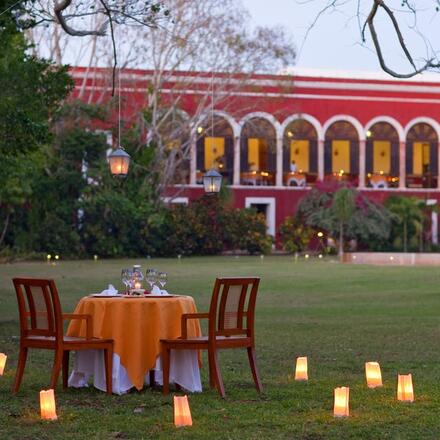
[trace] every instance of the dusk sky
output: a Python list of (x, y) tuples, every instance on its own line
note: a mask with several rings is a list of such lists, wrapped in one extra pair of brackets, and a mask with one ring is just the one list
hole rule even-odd
[[(298, 51), (297, 66), (311, 68), (323, 68), (335, 70), (358, 70), (381, 71), (375, 52), (373, 52), (371, 43), (366, 47), (361, 45), (358, 20), (356, 12), (357, 0), (340, 1), (342, 5), (336, 10), (330, 11), (323, 14), (304, 42), (305, 33), (320, 11), (328, 2), (327, 0), (257, 0), (242, 0), (243, 5), (249, 10), (256, 25), (282, 25), (289, 30), (294, 39), (296, 47)], [(402, 55), (393, 42), (395, 38), (387, 24), (387, 19), (383, 15), (378, 17), (378, 31), (382, 37), (384, 52), (390, 61), (391, 67), (410, 70), (408, 63), (403, 60)], [(429, 35), (435, 35), (435, 30), (439, 29), (438, 16), (435, 12), (432, 0), (417, 0), (417, 4), (424, 12), (418, 19), (418, 28), (423, 29), (423, 33)], [(403, 16), (403, 29), (406, 40), (415, 53), (415, 58), (426, 56), (427, 49), (423, 40), (416, 31), (409, 30), (407, 26), (413, 25), (413, 15), (406, 12)], [(399, 7), (402, 1), (391, 0), (387, 2), (392, 6)], [(370, 5), (371, 1), (364, 0), (360, 3), (365, 7)]]

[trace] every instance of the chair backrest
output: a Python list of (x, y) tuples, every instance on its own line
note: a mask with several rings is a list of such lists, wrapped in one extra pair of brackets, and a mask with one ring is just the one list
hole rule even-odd
[(57, 339), (63, 337), (63, 327), (61, 307), (57, 290), (54, 281), (49, 279), (18, 278), (14, 278), (13, 283), (15, 288), (19, 309), (21, 337), (38, 336), (51, 336)]
[(256, 277), (247, 277), (245, 278), (217, 278), (214, 286), (209, 313), (210, 317), (209, 322), (209, 337), (222, 336), (245, 335), (252, 337), (254, 336), (254, 321), (256, 297), (260, 279)]

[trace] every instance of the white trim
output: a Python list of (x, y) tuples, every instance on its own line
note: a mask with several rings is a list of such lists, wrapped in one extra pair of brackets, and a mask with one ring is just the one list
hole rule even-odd
[(361, 141), (365, 141), (366, 138), (364, 130), (361, 124), (357, 119), (352, 116), (348, 115), (340, 114), (341, 115), (337, 115), (333, 116), (326, 121), (323, 125), (323, 129), (324, 137), (328, 129), (333, 123), (341, 121), (348, 122), (352, 124), (356, 130), (358, 134), (358, 140)]
[(162, 197), (162, 200), (166, 203), (179, 204), (183, 204), (188, 205), (189, 203), (189, 198), (187, 197)]
[(276, 138), (280, 137), (280, 128), (281, 124), (279, 122), (274, 116), (269, 113), (265, 112), (257, 111), (258, 112), (253, 112), (245, 115), (239, 122), (240, 128), (240, 137), (244, 126), (248, 121), (255, 118), (256, 119), (264, 119), (270, 123), (274, 127), (275, 131), (275, 136)]
[[(266, 92), (256, 93), (258, 92), (239, 92), (228, 91), (226, 92), (217, 92), (217, 95), (228, 96), (259, 97), (263, 96), (267, 98), (311, 99), (326, 100), (356, 101), (379, 102), (390, 102), (429, 104), (440, 104), (440, 99), (432, 98), (408, 98), (390, 97), (376, 96), (354, 95), (338, 95), (316, 94), (294, 93)], [(147, 91), (147, 88), (122, 87), (121, 93), (141, 93)], [(206, 91), (186, 89), (187, 90), (179, 90), (179, 94), (184, 95), (206, 95)], [(95, 86), (87, 86), (83, 89), (90, 91), (109, 91), (111, 87)], [(160, 93), (169, 93), (176, 94), (176, 90), (163, 88)]]
[[(227, 121), (229, 125), (230, 125), (233, 132), (233, 137), (235, 137), (240, 136), (240, 132), (241, 128), (239, 124), (231, 115), (224, 111), (218, 110), (214, 110), (214, 116), (218, 116), (223, 119)], [(202, 118), (202, 122), (208, 121), (208, 123), (210, 123), (209, 119), (211, 118), (211, 113), (209, 113), (209, 115), (204, 114)]]
[(253, 204), (263, 204), (267, 205), (267, 214), (266, 218), (267, 224), (267, 231), (270, 235), (275, 236), (275, 225), (276, 213), (275, 215), (276, 199), (273, 197), (245, 197), (245, 207), (248, 208)]
[(413, 126), (419, 123), (425, 123), (429, 125), (436, 131), (437, 137), (437, 142), (440, 142), (440, 127), (438, 122), (432, 118), (423, 116), (412, 119), (412, 120), (409, 121), (405, 127), (404, 132), (405, 138), (405, 140), (408, 135), (409, 132)]
[(318, 119), (308, 114), (298, 113), (299, 114), (294, 114), (286, 118), (283, 122), (280, 127), (282, 135), (284, 135), (284, 131), (286, 130), (288, 125), (292, 122), (298, 120), (304, 120), (310, 123), (314, 128), (316, 132), (318, 141), (324, 139), (324, 132), (321, 124)]
[(384, 116), (379, 116), (375, 117), (368, 122), (365, 126), (365, 134), (374, 124), (378, 123), (383, 122), (389, 123), (397, 132), (399, 138), (399, 142), (404, 142), (405, 140), (405, 135), (404, 130), (401, 124), (394, 118), (390, 116), (388, 116), (382, 115)]

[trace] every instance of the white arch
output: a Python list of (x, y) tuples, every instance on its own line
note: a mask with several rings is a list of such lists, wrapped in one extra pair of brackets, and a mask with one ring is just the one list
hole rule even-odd
[(308, 122), (313, 126), (316, 131), (318, 140), (323, 140), (324, 138), (324, 134), (321, 123), (314, 117), (310, 115), (306, 114), (293, 114), (285, 119), (280, 128), (281, 128), (282, 135), (283, 134), (289, 124), (294, 121), (299, 120), (304, 120)]
[(323, 126), (323, 133), (325, 137), (326, 132), (331, 125), (335, 122), (341, 121), (345, 121), (351, 123), (355, 128), (357, 130), (359, 141), (365, 141), (366, 136), (363, 128), (359, 121), (355, 118), (349, 115), (345, 115), (341, 114), (343, 115), (336, 115), (332, 117), (325, 122)]
[(400, 142), (404, 142), (405, 138), (405, 135), (404, 130), (402, 126), (395, 118), (388, 116), (377, 116), (369, 121), (365, 126), (365, 133), (375, 124), (377, 123), (384, 122), (388, 123), (397, 131), (399, 139)]
[(240, 132), (241, 128), (239, 124), (231, 115), (223, 111), (219, 110), (214, 110), (214, 115), (221, 117), (227, 121), (230, 125), (233, 131), (233, 134), (234, 138), (240, 136)]
[(243, 128), (246, 122), (250, 120), (255, 118), (259, 118), (264, 119), (271, 123), (275, 130), (276, 134), (276, 138), (280, 138), (282, 136), (281, 131), (280, 129), (281, 125), (277, 119), (272, 115), (268, 113), (264, 112), (254, 112), (246, 115), (241, 119), (239, 123), (240, 127), (240, 134), (241, 136), (241, 131)]
[(429, 117), (422, 116), (413, 119), (409, 121), (407, 125), (405, 127), (404, 132), (405, 140), (411, 128), (415, 125), (419, 123), (425, 123), (429, 125), (436, 131), (438, 142), (440, 142), (440, 128), (439, 123), (435, 120)]

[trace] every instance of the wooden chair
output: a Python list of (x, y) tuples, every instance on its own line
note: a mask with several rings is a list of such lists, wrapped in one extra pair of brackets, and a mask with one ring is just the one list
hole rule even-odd
[[(255, 352), (254, 323), (255, 305), (259, 282), (259, 278), (217, 278), (214, 286), (209, 313), (195, 313), (182, 315), (180, 338), (162, 340), (163, 394), (169, 394), (169, 388), (170, 350), (199, 350), (204, 349), (208, 350), (210, 384), (211, 388), (216, 387), (221, 396), (225, 398), (225, 392), (218, 361), (217, 352), (220, 349), (246, 348), (254, 381), (258, 392), (263, 391), (257, 368)], [(187, 332), (187, 320), (192, 319), (198, 319), (203, 318), (208, 319), (208, 337), (189, 338)]]
[[(50, 383), (51, 388), (55, 390), (61, 367), (63, 371), (63, 388), (67, 388), (68, 376), (69, 352), (81, 350), (100, 349), (104, 350), (107, 390), (108, 395), (112, 393), (113, 340), (93, 338), (93, 324), (91, 315), (81, 314), (62, 314), (58, 293), (54, 281), (46, 279), (14, 278), (13, 281), (18, 301), (20, 322), (20, 350), (17, 369), (13, 389), (14, 393), (18, 392), (24, 371), (29, 348), (33, 348), (54, 350), (55, 354)], [(63, 321), (69, 319), (80, 319), (86, 321), (86, 338), (64, 336)]]

